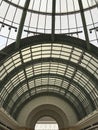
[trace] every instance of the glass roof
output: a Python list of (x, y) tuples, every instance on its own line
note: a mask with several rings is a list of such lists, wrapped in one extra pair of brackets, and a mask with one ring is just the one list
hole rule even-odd
[[(23, 107), (23, 105), (25, 101), (32, 97), (36, 96), (37, 94), (46, 93), (55, 93), (61, 95), (72, 104), (75, 108), (80, 117), (81, 118), (82, 118), (91, 112), (96, 108), (98, 107), (98, 89), (97, 85), (98, 83), (98, 53), (94, 54), (91, 50), (91, 55), (86, 49), (85, 51), (85, 47), (80, 47), (78, 45), (80, 42), (76, 39), (71, 39), (67, 44), (66, 40), (71, 38), (70, 37), (66, 37), (63, 34), (63, 37), (59, 35), (55, 36), (55, 38), (62, 39), (61, 42), (51, 42), (51, 40), (48, 40), (51, 35), (44, 35), (43, 37), (39, 35), (40, 36), (34, 37), (36, 36), (29, 38), (30, 41), (33, 41), (30, 43), (27, 38), (23, 40), (22, 47), (19, 51), (15, 51), (15, 49), (11, 49), (12, 45), (8, 50), (13, 50), (13, 52), (9, 52), (9, 56), (3, 56), (3, 62), (1, 57), (0, 75), (1, 85), (1, 96), (2, 100), (1, 103), (4, 108), (15, 118), (17, 117), (17, 110), (19, 110), (19, 106), (21, 109), (21, 103)], [(85, 41), (81, 41), (81, 42), (80, 46), (84, 43), (85, 46)], [(47, 41), (43, 41), (46, 36)], [(92, 47), (94, 51), (97, 49)], [(27, 47), (24, 47), (26, 43)], [(35, 37), (35, 40), (34, 42), (34, 38)], [(64, 39), (65, 38), (65, 41), (63, 41)], [(13, 46), (14, 48), (14, 43)]]
[[(70, 12), (74, 12), (79, 10), (78, 0), (56, 0), (56, 13), (63, 13)], [(48, 13), (52, 13), (52, 1), (54, 0), (31, 0), (28, 8), (29, 11), (34, 11)], [(24, 8), (24, 7), (26, 0), (3, 0), (5, 1), (11, 4), (11, 5), (18, 6), (20, 8)], [(86, 9), (95, 5), (96, 5), (96, 4), (98, 0), (82, 0), (83, 5), (84, 9)]]
[(98, 107), (98, 43), (98, 0), (0, 0), (0, 86), (1, 84), (0, 90), (1, 106), (16, 119), (18, 115), (19, 110), (23, 107), (20, 106), (23, 105), (30, 99), (34, 98), (38, 95), (45, 94), (45, 93), (57, 95), (62, 98), (70, 104), (73, 108), (79, 117), (79, 119), (83, 118)]
[[(20, 34), (20, 38), (20, 39), (31, 36), (41, 34), (49, 34), (53, 33), (58, 34), (63, 34), (68, 35), (82, 39), (86, 40), (85, 35), (83, 18), (81, 18), (81, 8), (78, 0), (55, 0), (54, 7), (53, 6), (53, 0), (30, 0), (26, 11), (26, 15), (23, 21), (25, 21), (24, 22), (21, 35), (19, 32), (21, 18), (25, 9), (25, 6), (26, 0), (0, 0), (0, 46), (0, 50), (5, 47), (14, 42), (17, 41), (17, 37), (19, 33)], [(97, 19), (98, 13), (98, 9), (97, 2), (98, 0), (81, 0), (82, 2), (82, 7), (84, 11), (85, 21), (87, 33), (88, 33), (89, 41), (91, 43), (98, 47), (98, 28), (97, 30), (98, 24), (98, 17)], [(55, 8), (54, 10), (52, 9)]]

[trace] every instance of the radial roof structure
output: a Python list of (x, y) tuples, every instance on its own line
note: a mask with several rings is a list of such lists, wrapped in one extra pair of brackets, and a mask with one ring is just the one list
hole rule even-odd
[[(23, 25), (22, 28), (21, 38), (27, 37), (38, 34), (49, 34), (53, 33), (58, 34), (65, 34), (80, 38), (85, 40), (85, 33), (88, 33), (88, 37), (90, 42), (91, 43), (97, 46), (98, 46), (97, 42), (98, 36), (97, 32), (98, 22), (97, 15), (98, 9), (97, 0), (81, 0), (80, 3), (76, 0), (54, 0), (56, 1), (50, 0), (28, 0), (27, 4), (26, 5), (26, 0), (0, 0), (0, 38), (2, 42), (0, 46), (1, 49), (10, 44), (16, 41), (18, 33), (19, 28), (21, 27), (20, 23)], [(85, 17), (85, 21), (83, 20), (83, 16), (81, 19), (82, 8), (83, 8)], [(23, 11), (25, 12), (24, 15), (27, 15), (22, 19), (25, 19), (23, 23), (21, 23), (22, 15), (23, 15)], [(85, 25), (87, 30), (84, 29)], [(82, 1), (82, 5), (81, 7), (81, 3)]]
[(69, 103), (76, 113), (79, 120), (86, 116), (93, 111), (98, 108), (98, 4), (98, 0), (0, 0), (0, 96), (1, 100), (0, 104), (12, 117), (17, 120), (18, 114), (26, 103), (35, 98), (42, 95), (53, 95), (58, 97), (64, 99), (64, 101)]

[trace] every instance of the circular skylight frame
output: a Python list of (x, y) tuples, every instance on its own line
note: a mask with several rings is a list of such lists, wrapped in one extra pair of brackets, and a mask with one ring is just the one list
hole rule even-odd
[[(63, 2), (60, 3), (60, 0), (56, 0), (57, 4), (56, 5), (56, 10), (55, 15), (60, 15), (71, 14), (75, 13), (80, 12), (79, 6), (78, 4), (78, 0), (69, 0), (69, 1), (67, 0), (63, 0)], [(28, 10), (28, 12), (32, 12), (38, 14), (48, 15), (52, 15), (52, 0), (45, 0), (45, 1), (44, 3), (43, 0), (37, 0), (37, 2), (34, 0), (32, 0), (30, 3), (29, 8), (25, 10)], [(87, 0), (87, 2), (84, 0), (82, 0), (83, 6), (83, 10), (85, 10), (83, 11), (88, 10), (97, 6), (97, 0)], [(21, 9), (25, 9), (24, 8), (25, 1), (24, 4), (22, 0), (20, 0), (19, 1), (17, 0), (17, 2), (16, 4), (15, 0), (14, 1), (12, 0), (13, 1), (9, 0), (3, 0), (8, 3), (9, 3), (9, 4)], [(42, 4), (42, 6), (45, 2), (46, 3), (46, 7), (46, 8), (44, 6), (42, 8), (42, 10), (40, 9), (42, 7), (38, 7), (40, 8), (39, 9), (36, 9), (37, 6), (41, 6), (39, 5)], [(32, 5), (31, 5), (32, 3), (34, 7), (34, 2), (36, 6), (37, 5), (34, 9), (32, 9)], [(74, 9), (69, 11), (70, 8), (73, 8)], [(65, 3), (65, 5), (65, 7), (60, 7), (59, 6), (64, 6)], [(70, 6), (71, 5), (72, 4), (73, 4), (73, 7), (70, 7)], [(50, 11), (47, 11), (47, 8), (46, 10), (47, 7), (48, 9)], [(58, 8), (59, 7), (59, 10), (60, 11), (57, 10)], [(67, 9), (68, 4), (69, 6), (68, 8)], [(66, 2), (64, 3), (63, 3), (64, 1)], [(72, 3), (70, 5), (70, 2)], [(66, 7), (66, 11), (65, 10)]]
[[(39, 8), (41, 8), (39, 5), (38, 9), (34, 10), (26, 9), (24, 7), (17, 5), (19, 4), (11, 3), (15, 1), (0, 0), (0, 13), (0, 23), (1, 26), (0, 31), (0, 41), (1, 39), (0, 50), (1, 50), (5, 47), (14, 42), (17, 41), (17, 36), (19, 36), (21, 34), (17, 32), (21, 27), (20, 23), (22, 16), (23, 12), (26, 11), (26, 15), (25, 20), (23, 26), (22, 33), (19, 39), (20, 39), (31, 36), (43, 34), (52, 34), (53, 31), (55, 35), (56, 34), (63, 34), (68, 35), (74, 37), (81, 38), (79, 39), (87, 40), (86, 38), (87, 36), (84, 30), (84, 25), (88, 35), (89, 39), (89, 42), (93, 44), (98, 47), (98, 23), (97, 14), (98, 10), (97, 1), (92, 4), (93, 5), (88, 7), (90, 8), (84, 8), (83, 10), (85, 17), (86, 24), (85, 26), (83, 22), (83, 18), (81, 16), (81, 10), (77, 11), (74, 7), (74, 11), (68, 11), (67, 6), (65, 8), (66, 12), (65, 13), (63, 8), (63, 12), (58, 6), (57, 9), (59, 8), (59, 11), (55, 12), (53, 17), (53, 13), (50, 12), (45, 9), (45, 11), (44, 11)], [(58, 2), (61, 0), (55, 0)], [(73, 0), (75, 1), (79, 2), (78, 1), (78, 0)], [(84, 1), (82, 0), (84, 2), (86, 1), (84, 0)], [(69, 2), (68, 0), (66, 1)], [(4, 10), (3, 12), (1, 11)], [(53, 23), (54, 20), (54, 25)], [(40, 1), (42, 0), (38, 0)], [(90, 0), (86, 0), (88, 1)]]

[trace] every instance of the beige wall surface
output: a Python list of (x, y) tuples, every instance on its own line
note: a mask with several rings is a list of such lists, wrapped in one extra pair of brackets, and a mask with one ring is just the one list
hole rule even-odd
[(17, 121), (22, 125), (26, 127), (26, 122), (28, 118), (29, 115), (30, 117), (30, 113), (39, 106), (46, 104), (48, 105), (48, 104), (56, 106), (58, 108), (65, 113), (66, 117), (66, 121), (67, 119), (70, 126), (71, 124), (71, 126), (75, 124), (77, 122), (77, 118), (76, 114), (69, 104), (63, 100), (60, 99), (60, 98), (52, 96), (41, 96), (43, 97), (39, 97), (35, 99), (34, 99), (24, 106), (24, 107), (19, 114)]

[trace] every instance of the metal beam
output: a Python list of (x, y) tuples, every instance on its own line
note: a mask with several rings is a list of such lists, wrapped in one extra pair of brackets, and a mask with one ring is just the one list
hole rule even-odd
[(84, 32), (87, 46), (87, 49), (90, 50), (90, 45), (88, 33), (87, 28), (85, 17), (83, 7), (82, 1), (80, 0), (78, 0), (79, 5), (80, 9), (81, 17), (83, 25)]
[[(49, 62), (49, 61), (58, 63), (67, 64), (70, 66), (74, 67), (75, 69), (77, 67), (79, 71), (81, 71), (82, 72), (90, 78), (92, 82), (95, 82), (93, 83), (97, 85), (95, 86), (98, 91), (98, 85), (97, 87), (98, 82), (97, 78), (91, 73), (87, 70), (81, 66), (71, 61), (65, 60), (66, 59), (52, 58), (43, 58), (41, 59), (31, 60), (31, 61), (24, 63), (24, 67), (26, 68), (26, 67), (40, 63)], [(23, 65), (21, 65), (19, 66), (6, 75), (5, 78), (1, 81), (2, 87), (1, 85), (0, 90), (1, 92), (3, 88), (10, 79), (12, 78), (18, 73), (23, 70)]]
[[(77, 66), (75, 68), (73, 73), (71, 77), (71, 81), (70, 79), (67, 89), (69, 89), (71, 85), (76, 74), (77, 73), (79, 64), (81, 64), (83, 58), (84, 52), (82, 52), (80, 57), (79, 58), (78, 63), (77, 61)], [(65, 94), (66, 96), (66, 91)], [(71, 54), (70, 53), (70, 55), (71, 55)], [(71, 57), (70, 56), (70, 58), (71, 58)], [(69, 60), (70, 62), (70, 59)], [(62, 83), (63, 83), (63, 82), (62, 81)]]
[(84, 117), (81, 117), (80, 112), (78, 112), (78, 109), (74, 106), (73, 102), (71, 102), (66, 98), (62, 95), (59, 94), (55, 92), (47, 92), (49, 93), (45, 92), (41, 92), (43, 93), (39, 93), (35, 95), (30, 98), (28, 98), (25, 102), (20, 105), (16, 111), (13, 116), (15, 120), (16, 118), (17, 120), (18, 115), (21, 110), (27, 103), (35, 98), (42, 96), (48, 96), (46, 95), (51, 96), (53, 96), (61, 98), (61, 99), (70, 104), (75, 112), (76, 112), (78, 119), (79, 120)]
[[(55, 36), (54, 43), (61, 44), (62, 44), (75, 47), (80, 49), (84, 51), (85, 52), (86, 52), (93, 56), (93, 57), (97, 59), (98, 57), (98, 48), (91, 44), (90, 45), (91, 49), (88, 51), (86, 44), (86, 41), (73, 37), (67, 36), (68, 35), (59, 34), (55, 34)], [(44, 44), (48, 43), (53, 42), (51, 39), (51, 35), (47, 34), (48, 35), (39, 35), (28, 37), (23, 39), (22, 38), (20, 42), (21, 42), (20, 46), (20, 50), (25, 48), (28, 47), (40, 44)], [(18, 50), (15, 49), (15, 42), (12, 44), (11, 44), (2, 50), (2, 51), (6, 53), (8, 55), (2, 56), (4, 55), (0, 55), (0, 64), (1, 64), (9, 57), (13, 54), (17, 52)]]
[(20, 23), (19, 28), (17, 35), (15, 46), (15, 49), (19, 49), (20, 43), (20, 41), (22, 34), (24, 24), (27, 12), (29, 6), (30, 0), (26, 0), (23, 10), (23, 11)]
[[(28, 82), (36, 79), (41, 78), (48, 77), (49, 76), (55, 78), (56, 76), (57, 79), (61, 79), (62, 80), (63, 79), (65, 81), (70, 82), (70, 78), (68, 78), (68, 77), (57, 74), (52, 74), (54, 73), (50, 74), (46, 73), (42, 75), (43, 74), (41, 74), (28, 78)], [(96, 108), (92, 99), (87, 91), (80, 85), (75, 81), (73, 81), (72, 84), (73, 85), (78, 89), (79, 89), (82, 94), (86, 97), (88, 101), (91, 105), (92, 106), (92, 110), (96, 110), (94, 109)], [(21, 82), (16, 86), (14, 88), (7, 97), (6, 96), (5, 103), (4, 102), (3, 106), (6, 110), (8, 103), (9, 105), (10, 100), (18, 90), (20, 88), (25, 84), (26, 84), (26, 81), (25, 80)], [(66, 89), (62, 88), (63, 87), (59, 86), (58, 85), (59, 89), (64, 89), (64, 91), (68, 92), (67, 91), (67, 89), (66, 91), (67, 87)], [(47, 87), (50, 86), (50, 85), (46, 84)], [(55, 85), (51, 85), (51, 86), (55, 87)], [(34, 88), (37, 88), (38, 86), (37, 87), (35, 86)], [(41, 85), (40, 87), (42, 87)]]
[[(26, 72), (25, 67), (23, 60), (23, 58), (20, 50), (20, 55), (22, 66), (23, 72), (24, 70), (24, 75), (25, 77), (28, 90), (30, 89), (29, 86), (28, 80)], [(30, 90), (29, 92), (30, 97), (31, 95)]]
[[(72, 102), (75, 107), (77, 108), (77, 111), (80, 111), (80, 114), (83, 116), (83, 115), (86, 116), (87, 114), (85, 110), (85, 107), (83, 106), (83, 104), (81, 104), (80, 100), (78, 98), (77, 96), (74, 95), (72, 92), (70, 92), (70, 91), (68, 92), (72, 98), (78, 103), (78, 106), (75, 105), (75, 103), (72, 101), (68, 97), (65, 96), (64, 98), (66, 99), (67, 98), (69, 102)], [(17, 99), (17, 101), (13, 104), (13, 106), (11, 107), (11, 109), (9, 113), (13, 116), (14, 115), (14, 109), (17, 108), (16, 111), (18, 110), (17, 105), (19, 107), (21, 104), (23, 104), (25, 101), (23, 101), (23, 103), (21, 103), (22, 99), (25, 97), (26, 94), (28, 93), (28, 91), (25, 92)], [(31, 91), (36, 88), (32, 88), (30, 91)], [(36, 94), (35, 95), (32, 95), (33, 97), (36, 96)], [(47, 90), (47, 86), (46, 86), (46, 90)], [(50, 93), (45, 91), (47, 93)], [(80, 106), (80, 109), (79, 109), (79, 106)], [(18, 113), (19, 113), (19, 110)], [(28, 98), (26, 100), (27, 100)], [(80, 109), (82, 109), (80, 110)], [(63, 89), (63, 88), (62, 88)], [(42, 92), (41, 92), (42, 93)], [(57, 92), (58, 93), (58, 92)], [(39, 94), (39, 93), (38, 93)]]
[(52, 33), (51, 31), (52, 35), (52, 41), (54, 41), (55, 28), (55, 16), (56, 4), (56, 0), (52, 0)]
[[(74, 10), (76, 11), (64, 12), (58, 12), (57, 11), (56, 16), (63, 15), (65, 15), (68, 14), (66, 15), (73, 14), (81, 12), (78, 10)], [(28, 8), (29, 12), (40, 14), (47, 15), (51, 15), (51, 12), (40, 12), (35, 10), (29, 9)], [(11, 5), (20, 9), (24, 9), (25, 8), (12, 2), (7, 0), (2, 0), (4, 1)], [(90, 6), (89, 9), (93, 9), (97, 6), (98, 6), (97, 2), (98, 3), (97, 1), (96, 5)], [(88, 8), (84, 8), (84, 11), (88, 11)], [(96, 1), (95, 0), (95, 2), (96, 2)]]

